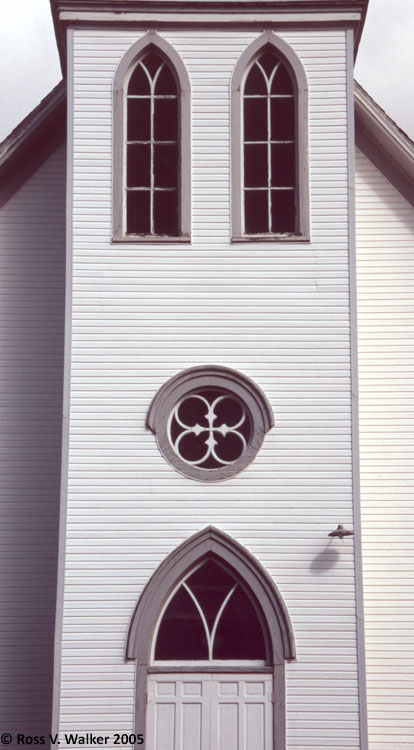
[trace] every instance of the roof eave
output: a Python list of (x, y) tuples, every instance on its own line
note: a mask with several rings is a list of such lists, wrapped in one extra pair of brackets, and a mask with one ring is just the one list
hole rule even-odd
[(55, 149), (65, 141), (66, 135), (66, 81), (61, 81), (40, 103), (9, 135), (0, 145), (0, 208), (18, 190)]
[(378, 105), (356, 81), (355, 83), (355, 133), (356, 145), (413, 206), (414, 204), (414, 143)]
[[(66, 84), (63, 80), (22, 122), (0, 145), (0, 207), (15, 192), (60, 144), (64, 142), (66, 135)], [(414, 204), (414, 143), (386, 114), (364, 90), (359, 84), (355, 81), (355, 95), (356, 145), (413, 206)]]

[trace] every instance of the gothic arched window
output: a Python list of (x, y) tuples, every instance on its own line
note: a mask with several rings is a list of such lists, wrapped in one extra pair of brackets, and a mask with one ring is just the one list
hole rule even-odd
[(151, 50), (139, 60), (129, 80), (127, 92), (126, 178), (126, 234), (178, 236), (179, 232), (179, 102), (177, 81), (168, 62), (156, 52)]
[(186, 660), (204, 661), (231, 660), (250, 660), (266, 662), (267, 656), (267, 646), (262, 622), (255, 604), (239, 581), (227, 570), (212, 560), (208, 560), (185, 578), (169, 602), (161, 618), (156, 639), (154, 657), (155, 661)]
[(114, 219), (113, 234), (115, 240), (140, 241), (157, 241), (188, 240), (190, 227), (189, 218), (189, 83), (182, 61), (170, 46), (156, 34), (151, 32), (130, 49), (121, 62), (115, 77), (114, 96)]
[(307, 155), (307, 87), (305, 74), (299, 60), (288, 45), (271, 32), (265, 32), (243, 54), (234, 71), (232, 93), (233, 133), (233, 240), (288, 240), (309, 239)]
[(136, 661), (136, 732), (146, 732), (147, 747), (183, 747), (180, 739), (185, 732), (187, 747), (215, 748), (221, 746), (216, 731), (219, 722), (225, 721), (229, 730), (228, 737), (240, 737), (240, 742), (231, 742), (231, 747), (261, 748), (265, 750), (286, 750), (285, 723), (285, 661), (295, 659), (295, 647), (292, 627), (284, 602), (271, 577), (251, 553), (230, 536), (210, 526), (186, 540), (172, 551), (155, 571), (143, 590), (132, 618), (128, 635), (126, 656)]
[(292, 77), (287, 67), (272, 50), (267, 50), (254, 61), (245, 80), (243, 90), (243, 160), (244, 228), (246, 235), (296, 233), (297, 225), (296, 197), (297, 193), (296, 118), (296, 99)]

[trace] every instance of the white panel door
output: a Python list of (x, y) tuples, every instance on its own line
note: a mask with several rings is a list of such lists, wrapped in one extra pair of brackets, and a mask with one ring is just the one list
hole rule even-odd
[(147, 750), (272, 750), (272, 675), (268, 675), (164, 674), (150, 675), (148, 682), (147, 735)]
[(162, 675), (151, 675), (148, 680), (148, 698), (146, 736), (146, 744), (147, 750), (209, 750), (209, 713), (210, 691), (210, 675), (206, 674), (189, 675), (177, 674), (164, 674)]
[(210, 748), (218, 750), (269, 750), (272, 746), (272, 675), (224, 675), (220, 677), (212, 675), (211, 685), (210, 722), (211, 733)]

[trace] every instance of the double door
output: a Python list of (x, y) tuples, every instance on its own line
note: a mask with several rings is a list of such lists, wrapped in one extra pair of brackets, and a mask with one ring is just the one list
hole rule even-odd
[(148, 676), (148, 698), (146, 732), (146, 750), (272, 750), (272, 674), (195, 673), (187, 674), (158, 673)]

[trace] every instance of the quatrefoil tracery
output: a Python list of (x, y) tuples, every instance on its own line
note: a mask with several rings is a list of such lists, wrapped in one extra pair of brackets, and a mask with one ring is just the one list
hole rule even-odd
[(158, 447), (166, 460), (184, 476), (204, 482), (217, 482), (237, 475), (252, 462), (261, 446), (266, 433), (274, 424), (273, 412), (265, 395), (256, 383), (242, 373), (220, 365), (202, 365), (179, 372), (163, 384), (155, 396), (148, 412), (147, 425), (156, 435)]
[(249, 416), (245, 405), (233, 395), (215, 390), (188, 394), (176, 404), (170, 416), (169, 425), (169, 438), (175, 452), (185, 463), (204, 469), (210, 469), (231, 464), (238, 460), (247, 448), (251, 430)]

